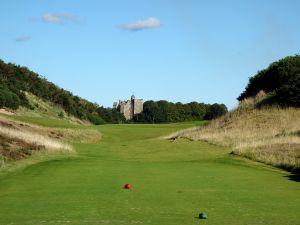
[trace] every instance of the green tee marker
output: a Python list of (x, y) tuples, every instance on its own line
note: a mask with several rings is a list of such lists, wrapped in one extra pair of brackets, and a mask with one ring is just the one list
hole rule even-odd
[(207, 219), (207, 214), (205, 213), (200, 213), (199, 215), (199, 219)]

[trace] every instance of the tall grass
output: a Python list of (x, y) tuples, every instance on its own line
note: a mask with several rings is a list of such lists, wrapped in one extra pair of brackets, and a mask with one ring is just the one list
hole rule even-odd
[(97, 143), (102, 139), (102, 135), (98, 130), (94, 129), (86, 129), (88, 128), (83, 129), (73, 128), (75, 129), (67, 128), (44, 128), (44, 132), (50, 137), (73, 143)]
[(5, 163), (5, 161), (4, 156), (3, 158), (0, 154), (0, 168), (4, 167)]
[(5, 127), (0, 127), (0, 134), (4, 136), (8, 137), (11, 139), (18, 139), (23, 141), (29, 143), (40, 146), (44, 146), (46, 149), (55, 150), (73, 151), (72, 147), (70, 145), (57, 141), (45, 136), (35, 133), (34, 133), (27, 131), (25, 133), (23, 129), (23, 131)]
[[(60, 157), (64, 155), (73, 155), (75, 152), (71, 145), (66, 143), (71, 137), (75, 138), (80, 135), (80, 131), (75, 131), (73, 132), (69, 129), (65, 131), (60, 131), (64, 129), (53, 129), (41, 127), (24, 123), (20, 123), (0, 116), (0, 172), (9, 168), (17, 168), (21, 165), (30, 164), (41, 159), (45, 160), (45, 159), (56, 156)], [(79, 142), (86, 141), (87, 137), (85, 136), (81, 138), (77, 138)], [(21, 161), (24, 163), (15, 163), (15, 161)], [(91, 131), (86, 133), (91, 134)]]
[(167, 138), (187, 138), (193, 140), (202, 140), (225, 146), (229, 146), (233, 148), (233, 153), (242, 156), (278, 167), (293, 171), (299, 171), (300, 165), (300, 109), (294, 108), (264, 107), (259, 109), (255, 108), (267, 97), (263, 93), (259, 93), (255, 98), (246, 99), (240, 103), (239, 107), (226, 115), (220, 118), (210, 122), (207, 126), (190, 129), (175, 133)]

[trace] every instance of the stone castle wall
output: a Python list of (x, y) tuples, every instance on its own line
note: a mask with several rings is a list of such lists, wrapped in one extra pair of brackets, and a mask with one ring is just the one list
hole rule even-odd
[(138, 114), (142, 112), (143, 112), (143, 100), (137, 99), (139, 100), (135, 100), (134, 103), (134, 115)]
[(134, 95), (133, 97), (132, 95), (131, 100), (125, 101), (119, 101), (119, 104), (115, 103), (114, 104), (114, 108), (118, 108), (120, 113), (122, 113), (126, 119), (126, 120), (130, 120), (133, 119), (134, 115), (138, 114), (142, 112), (143, 112), (143, 100), (141, 99), (135, 99)]
[(122, 113), (126, 119), (127, 120), (133, 119), (132, 118), (132, 112), (131, 101), (120, 101), (119, 104), (119, 109), (120, 113)]

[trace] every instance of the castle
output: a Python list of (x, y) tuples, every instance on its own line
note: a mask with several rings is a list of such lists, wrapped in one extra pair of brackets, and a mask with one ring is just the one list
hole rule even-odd
[(135, 99), (135, 97), (133, 94), (131, 97), (131, 100), (123, 101), (119, 100), (119, 103), (115, 102), (113, 105), (113, 108), (118, 109), (120, 113), (122, 113), (126, 119), (127, 120), (132, 120), (134, 116), (135, 115), (140, 113), (143, 112), (143, 99)]

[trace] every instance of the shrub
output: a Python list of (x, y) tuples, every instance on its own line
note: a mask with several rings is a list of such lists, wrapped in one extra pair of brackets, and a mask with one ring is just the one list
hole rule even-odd
[(105, 123), (101, 117), (95, 114), (88, 114), (88, 120), (94, 124), (97, 125), (105, 124)]
[(2, 89), (0, 89), (0, 107), (7, 107), (15, 110), (18, 109), (18, 108), (20, 104), (20, 100), (18, 96), (12, 92), (8, 90)]
[(58, 115), (60, 118), (64, 118), (64, 113), (63, 112), (59, 112)]
[(249, 82), (245, 90), (238, 98), (239, 101), (243, 100), (247, 98), (256, 96), (258, 92), (262, 90), (267, 93), (273, 93), (273, 99), (269, 103), (275, 103), (284, 106), (289, 106), (300, 107), (300, 55), (293, 56), (287, 57), (271, 64), (267, 69), (260, 71), (254, 76), (249, 79)]
[(228, 112), (227, 107), (223, 104), (218, 104), (214, 103), (216, 104), (211, 105), (208, 110), (205, 116), (204, 115), (204, 119), (209, 120), (211, 120), (219, 117), (227, 113)]

